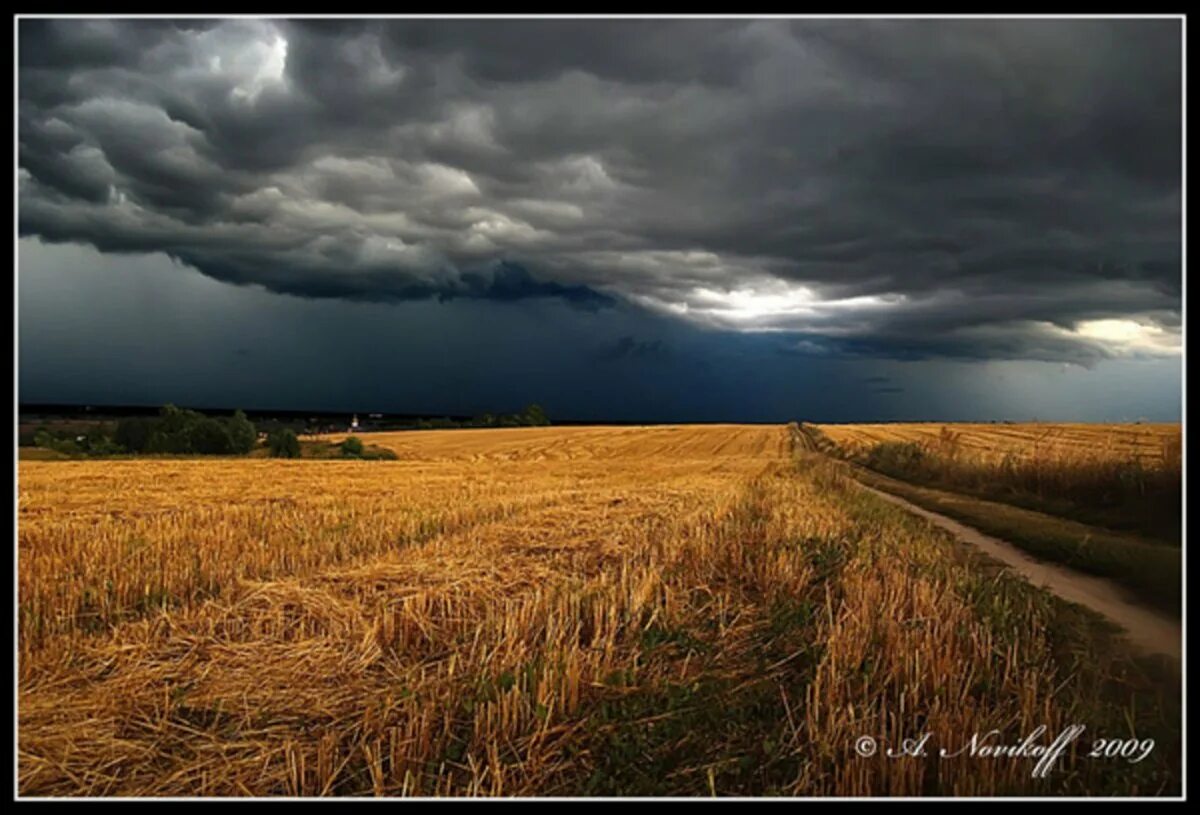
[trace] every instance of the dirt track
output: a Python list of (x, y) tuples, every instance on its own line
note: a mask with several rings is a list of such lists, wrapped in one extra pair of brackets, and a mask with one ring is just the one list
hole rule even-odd
[(1178, 621), (1143, 606), (1132, 600), (1124, 589), (1112, 581), (1083, 574), (1067, 568), (1037, 560), (1007, 541), (990, 536), (939, 513), (925, 509), (897, 496), (862, 484), (865, 489), (926, 519), (1016, 570), (1032, 583), (1064, 599), (1090, 608), (1123, 628), (1134, 645), (1149, 652), (1166, 654), (1177, 659), (1181, 657), (1182, 629)]

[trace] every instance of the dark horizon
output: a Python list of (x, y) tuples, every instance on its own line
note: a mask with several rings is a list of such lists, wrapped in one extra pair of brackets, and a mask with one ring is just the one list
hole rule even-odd
[[(490, 413), (496, 416), (520, 410), (494, 410), (468, 414), (463, 413), (387, 411), (376, 408), (341, 410), (325, 408), (276, 408), (235, 405), (189, 404), (169, 402), (158, 404), (50, 403), (18, 403), (18, 417), (41, 416), (55, 416), (68, 417), (92, 415), (102, 418), (115, 418), (130, 415), (156, 415), (166, 404), (211, 415), (229, 415), (240, 409), (250, 418), (285, 417), (295, 419), (316, 417), (322, 419), (356, 416), (366, 421), (373, 414), (381, 414), (381, 419), (390, 422), (447, 419), (458, 422), (466, 422)], [(922, 419), (862, 419), (855, 422), (841, 422), (832, 418), (798, 416), (782, 420), (734, 421), (717, 419), (703, 420), (672, 420), (583, 418), (568, 416), (560, 418), (550, 415), (551, 425), (574, 426), (591, 425), (600, 426), (611, 425), (615, 426), (689, 424), (728, 424), (771, 425), (804, 422), (816, 424), (880, 424), (921, 423)], [(933, 423), (996, 424), (1056, 422), (1033, 416), (996, 419), (965, 418), (941, 420)], [(1180, 424), (1180, 420), (1156, 420), (1137, 418), (1117, 421), (1079, 422), (1083, 424)], [(539, 404), (535, 400), (526, 404)]]

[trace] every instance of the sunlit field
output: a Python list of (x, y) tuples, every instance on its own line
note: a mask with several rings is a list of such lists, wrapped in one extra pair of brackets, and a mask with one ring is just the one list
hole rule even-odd
[[(806, 449), (786, 426), (710, 426), (535, 428), (371, 434), (369, 441), (395, 451), (398, 460), (152, 459), (19, 462), (19, 791), (24, 795), (800, 795), (1161, 794), (1180, 790), (1178, 690), (1158, 662), (1138, 658), (1096, 618), (1016, 579), (933, 527), (863, 491), (839, 463)], [(928, 731), (933, 745), (956, 745), (996, 727), (1015, 743), (1043, 725), (1053, 735), (1078, 722), (1089, 729), (1042, 778), (1028, 758), (917, 760), (855, 750), (864, 734), (886, 748)], [(1095, 736), (1154, 742), (1141, 760), (1088, 756)]]
[(833, 441), (849, 451), (864, 451), (882, 442), (912, 442), (937, 444), (944, 438), (944, 429), (952, 430), (959, 446), (970, 455), (998, 461), (1009, 455), (1019, 458), (1066, 457), (1128, 460), (1137, 459), (1149, 464), (1157, 464), (1178, 455), (1181, 442), (1181, 426), (1177, 423), (1134, 424), (1032, 423), (930, 423), (845, 424), (824, 424), (816, 426)]
[(812, 446), (901, 479), (1027, 507), (1105, 527), (1139, 534), (1178, 545), (1182, 534), (1182, 437), (1180, 424), (1135, 425), (945, 424), (804, 425)]

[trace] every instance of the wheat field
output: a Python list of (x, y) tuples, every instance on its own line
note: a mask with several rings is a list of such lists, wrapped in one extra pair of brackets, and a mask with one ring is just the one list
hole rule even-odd
[(1145, 677), (1123, 651), (1064, 631), (1077, 618), (1060, 603), (968, 555), (944, 534), (863, 492), (830, 461), (792, 449), (793, 434), (782, 426), (709, 426), (534, 428), (372, 434), (370, 442), (394, 449), (398, 461), (206, 460), (20, 461), (18, 493), (18, 787), (21, 795), (741, 795), (1048, 794), (1106, 789), (1119, 794), (1154, 794), (1178, 789), (1178, 746), (1166, 738), (1146, 762), (1118, 766), (1071, 751), (1049, 778), (1034, 778), (1025, 760), (920, 762), (856, 755), (855, 738), (868, 733), (890, 745), (925, 730), (946, 744), (989, 726), (1022, 735), (1043, 724), (1054, 732), (1081, 718), (1111, 736), (1177, 735), (1169, 705), (1144, 704)]
[(1009, 455), (1019, 458), (1056, 457), (1112, 459), (1135, 459), (1149, 463), (1158, 463), (1165, 454), (1177, 453), (1181, 445), (1181, 425), (1177, 423), (1101, 424), (1071, 423), (926, 423), (846, 424), (823, 424), (814, 426), (848, 452), (861, 451), (884, 442), (914, 442), (937, 446), (948, 429), (954, 433), (958, 445), (973, 456), (996, 459)]

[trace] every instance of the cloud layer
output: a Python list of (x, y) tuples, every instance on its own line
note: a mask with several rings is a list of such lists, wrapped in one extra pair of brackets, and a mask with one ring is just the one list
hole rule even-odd
[(19, 32), (19, 228), (21, 235), (90, 244), (105, 252), (162, 252), (217, 279), (305, 297), (366, 300), (558, 298), (593, 311), (621, 300), (707, 326), (736, 331), (779, 331), (785, 352), (808, 355), (1038, 359), (1089, 364), (1102, 357), (1177, 353), (1181, 306), (1181, 47), (1178, 21), (617, 21), (153, 21), (21, 20)]

